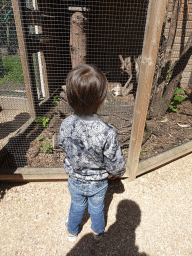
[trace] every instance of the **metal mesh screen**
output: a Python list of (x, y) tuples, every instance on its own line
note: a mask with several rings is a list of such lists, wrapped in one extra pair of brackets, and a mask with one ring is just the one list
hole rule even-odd
[[(73, 66), (86, 62), (95, 65), (105, 73), (109, 82), (109, 92), (105, 103), (99, 112), (99, 116), (106, 121), (111, 123), (118, 129), (118, 137), (127, 157), (130, 135), (134, 103), (138, 79), (138, 74), (142, 49), (148, 4), (148, 1), (66, 1), (29, 0), (23, 1), (19, 1), (13, 1), (14, 12), (19, 11), (21, 24), (17, 24), (23, 29), (18, 32), (18, 37), (21, 41), (23, 36), (23, 38), (28, 67), (28, 83), (28, 93), (32, 100), (33, 104), (29, 103), (30, 115), (34, 109), (36, 117), (35, 120), (29, 127), (24, 127), (20, 135), (12, 137), (6, 147), (10, 156), (11, 155), (15, 166), (41, 167), (62, 166), (62, 161), (64, 154), (57, 146), (57, 134), (60, 124), (64, 118), (72, 113), (66, 101), (65, 88), (65, 78)], [(126, 90), (123, 90), (126, 83)]]
[(22, 67), (17, 37), (14, 16), (11, 1), (1, 1), (0, 6), (0, 149), (1, 154), (0, 158), (5, 152), (4, 148), (10, 138), (14, 136), (18, 132), (19, 128), (27, 122), (30, 117), (28, 110), (28, 106), (25, 86)]
[(151, 99), (148, 111), (148, 115), (146, 123), (145, 130), (141, 152), (140, 159), (144, 159), (179, 146), (192, 140), (192, 99), (191, 94), (192, 90), (191, 83), (192, 60), (191, 55), (191, 41), (192, 37), (191, 30), (192, 27), (191, 18), (192, 5), (190, 1), (168, 1), (163, 25), (156, 66), (151, 95)]
[[(8, 168), (15, 167), (60, 167), (65, 154), (57, 147), (57, 133), (63, 118), (73, 113), (66, 102), (65, 83), (66, 77), (71, 68), (82, 63), (94, 64), (105, 73), (109, 82), (109, 91), (106, 99), (98, 114), (105, 121), (109, 122), (117, 128), (118, 138), (127, 159), (135, 100), (139, 77), (148, 6), (148, 0), (93, 1), (33, 0), (12, 0), (15, 17), (11, 15), (9, 19), (14, 25), (14, 18), (17, 22), (17, 37), (19, 42), (21, 59), (23, 66), (25, 82), (20, 82), (17, 87), (20, 105), (27, 99), (25, 107), (17, 115), (15, 120), (11, 120), (12, 126), (18, 134), (11, 135), (11, 130), (6, 129), (6, 119), (1, 123), (3, 138), (11, 137), (5, 148), (1, 143), (1, 152), (4, 166)], [(190, 59), (187, 52), (178, 63), (174, 61), (179, 59), (190, 36), (191, 4), (187, 1), (170, 1), (167, 4), (159, 49), (148, 114), (140, 156), (140, 159), (144, 159), (178, 145), (191, 139), (191, 116), (190, 107), (187, 113), (184, 105), (191, 106), (189, 87), (184, 88), (184, 94), (180, 91), (174, 96), (182, 96), (186, 99), (178, 107), (178, 111), (174, 112), (175, 104), (170, 102), (164, 114), (153, 114), (160, 108), (156, 105), (152, 106), (153, 102), (157, 103), (155, 96), (162, 86), (160, 82), (164, 81), (164, 85), (160, 99), (161, 104), (167, 88), (173, 77), (180, 69), (187, 70), (174, 88), (174, 92), (178, 88), (188, 85), (190, 73)], [(1, 18), (4, 20), (10, 9), (12, 11), (11, 5), (4, 13), (4, 8), (1, 4)], [(8, 49), (7, 34), (1, 41), (2, 48)], [(176, 126), (181, 135), (179, 139), (173, 131)], [(15, 38), (16, 42), (16, 30), (13, 25), (13, 36), (9, 43)], [(171, 49), (169, 52), (170, 35), (174, 34), (174, 38), (171, 44)], [(10, 111), (15, 110), (15, 104), (8, 103)], [(10, 57), (18, 55), (18, 43), (15, 51)], [(179, 116), (186, 119), (175, 119)], [(188, 137), (182, 136), (188, 132)], [(5, 119), (9, 115), (4, 113)], [(166, 137), (166, 142), (161, 138)], [(5, 79), (4, 73), (1, 79)], [(169, 123), (169, 129), (165, 128)], [(1, 115), (4, 110), (2, 106)]]

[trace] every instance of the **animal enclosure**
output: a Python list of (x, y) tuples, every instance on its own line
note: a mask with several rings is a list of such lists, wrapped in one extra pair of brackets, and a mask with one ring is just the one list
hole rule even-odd
[(35, 179), (57, 179), (66, 178), (63, 167), (64, 152), (57, 146), (57, 134), (61, 123), (63, 119), (73, 113), (67, 102), (65, 87), (65, 80), (68, 73), (73, 67), (86, 63), (95, 65), (104, 72), (108, 80), (108, 93), (105, 101), (98, 113), (101, 119), (114, 125), (117, 130), (118, 138), (127, 162), (127, 170), (126, 175), (131, 180), (137, 176), (191, 152), (192, 141), (192, 99), (191, 95), (192, 85), (191, 79), (192, 25), (192, 4), (186, 0), (174, 0), (164, 1), (150, 0), (91, 1), (37, 0), (4, 0), (0, 7), (1, 22), (4, 26), (1, 31), (0, 80), (1, 89), (0, 108), (0, 160), (2, 168), (0, 179), (30, 180)]

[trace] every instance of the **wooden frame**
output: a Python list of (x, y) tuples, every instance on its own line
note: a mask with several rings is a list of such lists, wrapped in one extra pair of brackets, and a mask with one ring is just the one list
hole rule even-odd
[(29, 107), (29, 112), (31, 116), (35, 118), (36, 114), (36, 111), (35, 102), (32, 90), (33, 86), (32, 85), (30, 74), (30, 70), (27, 53), (25, 39), (21, 18), (21, 15), (20, 8), (18, 0), (12, 0), (13, 11), (14, 15), (15, 22), (17, 33), (18, 40), (20, 53), (23, 71), (25, 84), (26, 88), (28, 101)]
[[(65, 172), (64, 168), (28, 168), (22, 167), (24, 168), (18, 168), (15, 170), (3, 170), (0, 174), (0, 180), (3, 181), (21, 182), (42, 181), (64, 181), (68, 180), (68, 176)], [(192, 141), (189, 142), (162, 153), (152, 157), (145, 160), (140, 161), (138, 164), (138, 168), (136, 172), (136, 176), (142, 175), (142, 174), (159, 168), (167, 164), (185, 156), (191, 153), (192, 153)], [(126, 174), (122, 177), (124, 178), (128, 178), (127, 171)]]
[[(144, 129), (150, 96), (151, 88), (155, 67), (163, 20), (166, 6), (166, 0), (150, 0), (149, 3), (145, 34), (140, 73), (134, 112), (134, 116), (129, 150), (128, 159), (126, 166), (126, 172), (123, 178), (129, 178), (129, 181), (134, 180), (136, 176), (138, 176), (142, 174), (158, 168), (186, 155), (192, 153), (192, 141), (189, 142), (157, 155), (145, 160), (139, 161), (140, 150), (143, 137)], [(6, 181), (5, 180), (18, 182), (37, 181), (44, 181), (67, 180), (68, 177), (63, 168), (18, 168), (13, 170), (3, 170), (2, 175), (0, 172), (0, 180)], [(29, 65), (21, 21), (18, 0), (12, 0), (17, 30), (23, 68), (24, 70), (24, 74), (30, 108), (30, 112), (33, 117), (35, 116), (35, 112), (34, 99), (31, 90), (32, 86), (30, 78)]]
[(132, 129), (128, 156), (127, 167), (129, 174), (129, 179), (130, 181), (135, 179), (138, 166), (141, 145), (143, 137), (144, 129), (149, 103), (151, 88), (155, 69), (156, 61), (160, 39), (163, 21), (165, 11), (166, 7), (166, 0), (150, 0), (148, 10), (147, 20), (146, 25), (144, 43), (140, 71), (138, 86), (137, 90), (135, 106), (134, 111), (134, 116)]

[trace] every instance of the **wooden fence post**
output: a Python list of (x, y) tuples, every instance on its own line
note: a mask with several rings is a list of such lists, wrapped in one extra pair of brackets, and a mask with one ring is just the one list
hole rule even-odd
[(129, 181), (134, 180), (136, 176), (136, 173), (138, 166), (140, 152), (143, 136), (148, 107), (150, 98), (151, 88), (153, 80), (156, 62), (161, 33), (163, 21), (164, 16), (166, 7), (166, 0), (150, 0), (149, 3), (148, 12), (145, 31), (145, 35), (144, 39), (142, 57), (139, 78), (135, 104), (133, 122), (131, 136), (129, 150), (127, 165), (127, 169), (129, 172)]
[(23, 71), (25, 84), (27, 93), (27, 97), (28, 101), (30, 115), (34, 118), (36, 115), (36, 111), (34, 103), (34, 99), (33, 97), (31, 81), (29, 71), (29, 65), (27, 57), (27, 53), (26, 48), (24, 35), (22, 25), (19, 5), (18, 0), (12, 0), (12, 4), (13, 8), (15, 22), (17, 33), (18, 40), (20, 53)]

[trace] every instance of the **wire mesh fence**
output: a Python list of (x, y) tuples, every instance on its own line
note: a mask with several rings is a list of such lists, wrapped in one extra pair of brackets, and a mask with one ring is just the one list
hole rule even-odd
[(18, 43), (16, 30), (14, 17), (11, 0), (9, 1), (1, 1), (0, 6), (0, 112), (0, 149), (2, 149), (7, 143), (9, 139), (17, 133), (17, 131), (30, 117), (27, 110), (27, 99), (22, 67)]
[(150, 101), (143, 142), (140, 159), (144, 159), (173, 148), (187, 142), (191, 141), (192, 137), (192, 120), (191, 118), (192, 108), (191, 101), (192, 103), (190, 77), (192, 69), (191, 46), (191, 41), (192, 37), (191, 30), (191, 10), (192, 5), (190, 1), (168, 1), (162, 29), (162, 33), (158, 53)]
[[(65, 89), (65, 79), (71, 68), (84, 63), (93, 64), (103, 71), (107, 77), (109, 84), (109, 89), (105, 102), (97, 114), (103, 119), (116, 127), (120, 143), (126, 159), (128, 155), (135, 104), (139, 79), (149, 2), (148, 0), (114, 1), (96, 1), (30, 0), (12, 0), (13, 10), (10, 1), (4, 1), (1, 7), (1, 20), (4, 21), (9, 12), (13, 35), (9, 41), (7, 32), (1, 40), (1, 49), (8, 49), (14, 40), (14, 51), (10, 52), (10, 58), (21, 58), (24, 72), (24, 79), (18, 83), (14, 81), (18, 86), (15, 91), (18, 91), (19, 105), (27, 98), (25, 107), (18, 111), (15, 118), (10, 121), (4, 107), (1, 112), (5, 117), (1, 122), (1, 144), (4, 168), (27, 167), (60, 167), (65, 154), (57, 147), (57, 133), (63, 118), (73, 113), (72, 109), (68, 106)], [(191, 92), (189, 79), (191, 71), (191, 22), (192, 4), (186, 0), (168, 0), (167, 4), (161, 35), (147, 117), (140, 155), (140, 160), (145, 159), (186, 142), (190, 141), (192, 137), (191, 100)], [(3, 72), (0, 81), (2, 90), (7, 85), (3, 80), (6, 76)], [(15, 111), (12, 99), (7, 103), (10, 111)], [(3, 70), (6, 62), (1, 52), (3, 63)], [(9, 142), (2, 143), (9, 135)], [(10, 126), (19, 134), (12, 133)], [(17, 25), (17, 38), (16, 35), (15, 20)], [(21, 72), (15, 69), (15, 75)], [(18, 49), (18, 40), (20, 48), (20, 56)], [(10, 92), (9, 97), (14, 97)], [(5, 13), (5, 5), (8, 6)]]

